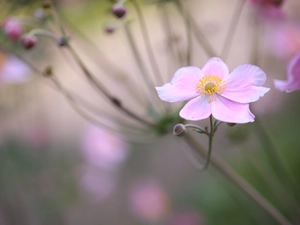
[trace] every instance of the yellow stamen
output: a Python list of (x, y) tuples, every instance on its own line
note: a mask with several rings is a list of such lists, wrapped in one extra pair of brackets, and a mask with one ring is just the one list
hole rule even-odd
[(215, 100), (214, 94), (217, 93), (217, 94), (221, 94), (223, 90), (226, 86), (219, 77), (215, 76), (205, 76), (201, 78), (196, 85), (196, 91), (202, 96), (204, 96), (209, 95), (210, 97), (208, 102), (210, 103), (211, 102)]

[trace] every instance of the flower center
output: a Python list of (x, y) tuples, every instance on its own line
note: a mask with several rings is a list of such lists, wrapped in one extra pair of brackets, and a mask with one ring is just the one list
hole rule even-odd
[(211, 94), (215, 92), (217, 86), (213, 83), (208, 83), (204, 86), (206, 87), (204, 88), (206, 92)]
[(226, 86), (219, 77), (215, 76), (203, 76), (198, 82), (196, 85), (196, 91), (202, 96), (204, 96), (209, 95), (210, 97), (208, 102), (210, 103), (211, 102), (215, 100), (214, 94), (217, 93), (217, 94), (221, 94), (223, 90)]

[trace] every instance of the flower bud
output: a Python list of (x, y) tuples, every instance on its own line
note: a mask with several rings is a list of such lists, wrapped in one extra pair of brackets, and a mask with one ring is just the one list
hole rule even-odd
[(111, 99), (112, 103), (119, 107), (123, 106), (122, 105), (121, 101), (118, 99), (114, 97), (111, 97)]
[(44, 71), (44, 76), (48, 77), (53, 75), (53, 70), (51, 66), (47, 66)]
[(63, 47), (67, 45), (68, 44), (68, 40), (66, 38), (62, 37), (58, 38), (57, 37), (56, 43), (57, 41), (57, 45), (60, 45), (58, 46)]
[(185, 135), (187, 132), (187, 131), (186, 127), (182, 124), (176, 124), (173, 129), (173, 135), (181, 137)]
[(23, 31), (22, 27), (20, 23), (17, 19), (11, 17), (6, 19), (2, 26), (2, 28), (4, 32), (11, 40), (16, 41), (21, 35)]
[(34, 13), (34, 17), (39, 20), (41, 20), (45, 19), (45, 14), (43, 9), (39, 8), (37, 9), (36, 9)]
[(117, 3), (113, 5), (111, 9), (112, 12), (117, 18), (121, 18), (126, 14), (127, 10), (127, 9), (123, 4)]
[(276, 6), (279, 7), (282, 5), (283, 1), (284, 0), (271, 0), (271, 3)]
[(235, 126), (237, 124), (235, 123), (227, 123), (228, 126), (231, 127)]
[(112, 24), (106, 24), (105, 27), (105, 32), (109, 34), (113, 33), (115, 30), (115, 26)]
[(47, 9), (51, 7), (52, 6), (51, 1), (48, 0), (44, 0), (42, 4), (42, 7), (45, 9)]
[(36, 37), (32, 35), (24, 34), (21, 38), (21, 43), (23, 47), (27, 50), (28, 50), (35, 46), (36, 42), (37, 42), (37, 38)]

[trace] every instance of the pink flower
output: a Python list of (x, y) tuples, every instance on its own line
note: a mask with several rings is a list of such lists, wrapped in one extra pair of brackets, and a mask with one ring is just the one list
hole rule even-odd
[(21, 35), (23, 31), (23, 29), (19, 21), (16, 19), (12, 17), (8, 17), (4, 22), (2, 26), (4, 32), (12, 41), (16, 41)]
[(173, 213), (170, 218), (167, 224), (170, 225), (197, 225), (206, 224), (204, 221), (204, 220), (201, 215), (199, 215), (195, 210), (191, 210), (189, 211), (181, 211)]
[(249, 0), (254, 6), (256, 11), (261, 18), (266, 19), (279, 19), (283, 17), (283, 13), (281, 7), (284, 1), (282, 0)]
[(129, 198), (129, 204), (132, 211), (140, 220), (144, 221), (153, 222), (157, 222), (163, 219), (167, 215), (169, 208), (169, 202), (166, 193), (162, 187), (154, 180), (148, 180), (136, 184), (132, 187)]
[(233, 123), (242, 123), (253, 122), (255, 116), (249, 111), (249, 103), (257, 101), (262, 96), (269, 91), (269, 88), (261, 87), (266, 82), (266, 75), (259, 67), (248, 64), (241, 64), (230, 73), (226, 64), (219, 58), (213, 57), (205, 65), (202, 70), (197, 67), (184, 67), (177, 70), (170, 83), (165, 84), (161, 87), (156, 87), (159, 96), (163, 101), (172, 102), (177, 102), (191, 100), (180, 110), (180, 116), (187, 120), (199, 120), (207, 118), (212, 114), (217, 119), (221, 121)]
[(11, 55), (7, 55), (0, 52), (0, 84), (20, 83), (28, 81), (29, 77), (29, 67), (22, 61), (15, 57)]
[(124, 162), (128, 154), (128, 144), (123, 140), (121, 136), (108, 130), (102, 129), (95, 126), (91, 126), (87, 128), (84, 134), (82, 142), (82, 148), (83, 154), (88, 163), (99, 168), (110, 170), (114, 170), (123, 162)]
[(96, 203), (97, 202), (106, 200), (109, 196), (111, 196), (114, 191), (116, 187), (117, 182), (116, 177), (114, 173), (108, 173), (97, 168), (87, 166), (87, 167), (83, 168), (83, 171), (81, 171), (79, 183), (79, 187), (82, 189), (83, 193), (87, 198), (89, 200)]
[(290, 59), (300, 48), (300, 24), (298, 23), (287, 22), (283, 23), (276, 23), (275, 27), (269, 32), (267, 33), (270, 46), (269, 46), (271, 51), (278, 57), (284, 59)]
[(294, 56), (292, 58), (289, 63), (287, 71), (287, 79), (286, 81), (278, 80), (274, 80), (274, 84), (275, 88), (281, 91), (291, 92), (300, 89), (300, 50), (298, 50)]

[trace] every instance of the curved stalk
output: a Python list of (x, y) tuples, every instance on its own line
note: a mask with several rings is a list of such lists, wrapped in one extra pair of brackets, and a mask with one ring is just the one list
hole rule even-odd
[[(258, 192), (245, 180), (238, 174), (223, 162), (219, 157), (215, 155), (211, 155), (210, 160), (211, 164), (221, 173), (225, 176), (234, 184), (252, 199), (263, 209), (276, 220), (279, 224), (284, 225), (292, 225), (292, 223), (277, 209), (266, 199)], [(201, 155), (206, 156), (207, 152), (203, 149), (201, 145), (199, 145), (195, 139), (188, 135), (186, 135), (185, 140), (189, 146), (193, 149), (197, 150)]]
[(149, 36), (149, 32), (148, 32), (144, 17), (138, 4), (136, 1), (137, 0), (133, 0), (131, 1), (137, 13), (139, 20), (140, 27), (142, 32), (143, 38), (148, 56), (152, 68), (155, 76), (156, 78), (156, 82), (159, 83), (164, 83), (163, 79), (156, 60), (153, 52)]
[(229, 53), (235, 32), (240, 18), (241, 14), (245, 1), (246, 0), (240, 0), (242, 1), (238, 1), (238, 5), (237, 5), (232, 18), (230, 24), (223, 46), (221, 53), (221, 57), (225, 62)]

